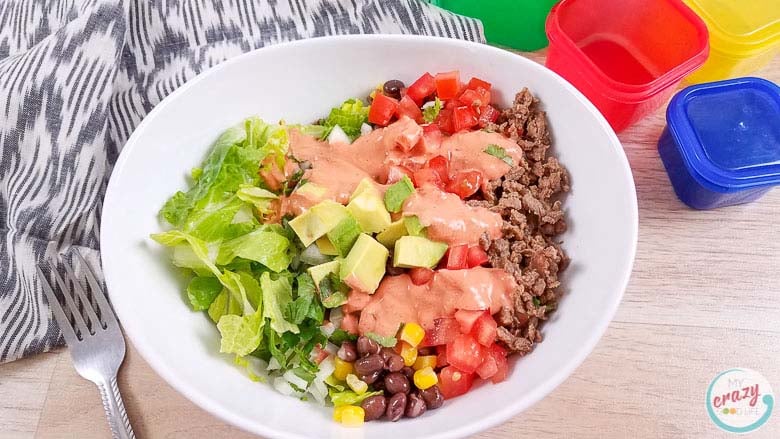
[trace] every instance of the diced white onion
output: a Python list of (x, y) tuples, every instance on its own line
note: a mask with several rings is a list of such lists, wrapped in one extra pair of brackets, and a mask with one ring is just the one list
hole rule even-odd
[(422, 106), (423, 109), (433, 107), (435, 105), (435, 101), (429, 101), (425, 103)]
[(252, 356), (246, 356), (245, 358), (247, 361), (247, 370), (256, 376), (261, 377), (267, 379), (268, 377), (267, 369), (268, 365), (265, 361), (259, 358)]
[(336, 328), (335, 324), (331, 322), (328, 322), (320, 327), (322, 333), (327, 337), (329, 337), (335, 332)]
[(335, 370), (335, 365), (333, 357), (330, 356), (325, 359), (319, 364), (319, 369), (315, 377), (315, 381), (323, 381), (329, 377)]
[(283, 378), (284, 378), (290, 383), (301, 389), (305, 389), (308, 385), (308, 382), (295, 374), (293, 370), (289, 370), (283, 374)]
[(372, 132), (373, 128), (368, 124), (367, 123), (363, 123), (360, 129), (361, 135), (365, 135), (371, 132)]
[(331, 309), (330, 314), (329, 320), (335, 325), (335, 328), (340, 328), (344, 317), (341, 307), (339, 307)]
[(349, 137), (343, 130), (339, 125), (335, 125), (332, 129), (327, 139), (330, 144), (337, 143), (343, 143), (350, 144), (351, 142)]
[(339, 348), (339, 347), (332, 343), (327, 343), (325, 348), (324, 350), (329, 353), (329, 354), (334, 355), (336, 354)]
[(313, 265), (318, 265), (327, 262), (331, 259), (326, 255), (322, 254), (316, 244), (311, 244), (301, 252), (300, 256), (300, 260), (308, 264)]
[(301, 393), (295, 390), (290, 384), (284, 377), (276, 377), (273, 382), (273, 387), (280, 393), (286, 396), (301, 395)]
[(281, 368), (281, 366), (277, 359), (274, 357), (272, 357), (269, 362), (267, 368), (268, 372), (269, 371), (277, 370)]

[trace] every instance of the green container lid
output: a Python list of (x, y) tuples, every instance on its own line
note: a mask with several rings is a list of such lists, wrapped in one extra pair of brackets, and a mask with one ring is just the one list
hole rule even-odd
[(431, 3), (458, 14), (480, 19), (484, 26), (487, 41), (492, 44), (500, 45), (526, 51), (536, 50), (548, 46), (545, 30), (545, 21), (552, 7), (559, 0), (429, 0)]

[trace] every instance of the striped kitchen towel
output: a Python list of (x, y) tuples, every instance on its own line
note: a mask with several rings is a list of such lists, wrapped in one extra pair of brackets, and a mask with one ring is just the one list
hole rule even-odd
[(279, 42), (335, 34), (378, 33), (405, 33), (443, 36), (485, 42), (480, 22), (448, 13), (419, 0), (1, 0), (0, 5), (0, 221), (0, 363), (48, 350), (63, 343), (44, 299), (34, 268), (45, 259), (77, 249), (96, 267), (99, 259), (98, 231), (102, 199), (111, 169), (122, 147), (142, 118), (169, 93), (199, 72), (240, 53)]

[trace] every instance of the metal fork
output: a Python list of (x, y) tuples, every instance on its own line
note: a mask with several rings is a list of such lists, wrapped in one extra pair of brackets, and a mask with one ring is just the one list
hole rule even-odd
[(68, 346), (76, 370), (82, 377), (95, 383), (99, 389), (112, 434), (114, 439), (134, 439), (135, 437), (127, 416), (116, 379), (118, 369), (122, 362), (125, 354), (125, 343), (118, 323), (101, 287), (89, 265), (78, 251), (74, 251), (81, 263), (96, 303), (97, 314), (86, 293), (67, 260), (62, 257), (62, 264), (73, 286), (72, 293), (80, 300), (81, 310), (72, 297), (66, 284), (53, 266), (51, 272), (64, 296), (65, 305), (72, 315), (73, 320), (69, 319), (62, 305), (55, 294), (40, 267), (36, 268), (52, 311)]

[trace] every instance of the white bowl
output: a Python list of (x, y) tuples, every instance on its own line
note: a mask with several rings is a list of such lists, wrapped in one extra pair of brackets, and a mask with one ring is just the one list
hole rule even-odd
[[(491, 427), (523, 411), (552, 391), (586, 358), (606, 329), (620, 301), (631, 272), (637, 240), (637, 200), (631, 172), (620, 143), (603, 117), (575, 88), (549, 70), (523, 57), (488, 46), (440, 38), (391, 36), (352, 36), (306, 40), (257, 50), (225, 62), (191, 80), (162, 101), (139, 125), (122, 151), (111, 178), (104, 205), (101, 239), (103, 265), (110, 297), (126, 333), (142, 356), (167, 382), (199, 406), (230, 423), (253, 433), (280, 438), (349, 437), (391, 438), (404, 437), (461, 437)], [(530, 355), (512, 362), (510, 376), (504, 383), (483, 385), (419, 418), (394, 423), (372, 422), (359, 429), (342, 428), (331, 420), (331, 409), (280, 395), (267, 385), (251, 382), (227, 357), (219, 354), (218, 332), (205, 314), (190, 311), (183, 294), (184, 280), (171, 269), (168, 252), (148, 239), (149, 234), (161, 230), (157, 212), (171, 194), (186, 187), (185, 174), (199, 164), (220, 132), (250, 115), (291, 122), (309, 122), (327, 114), (330, 108), (350, 97), (361, 97), (384, 80), (396, 78), (411, 82), (423, 72), (447, 71), (459, 68), (462, 77), (478, 76), (492, 82), (502, 105), (508, 105), (521, 87), (529, 87), (541, 100), (549, 118), (557, 156), (571, 173), (572, 190), (564, 204), (570, 226), (562, 244), (573, 261), (563, 278), (566, 294), (553, 318), (542, 328), (545, 339)]]

